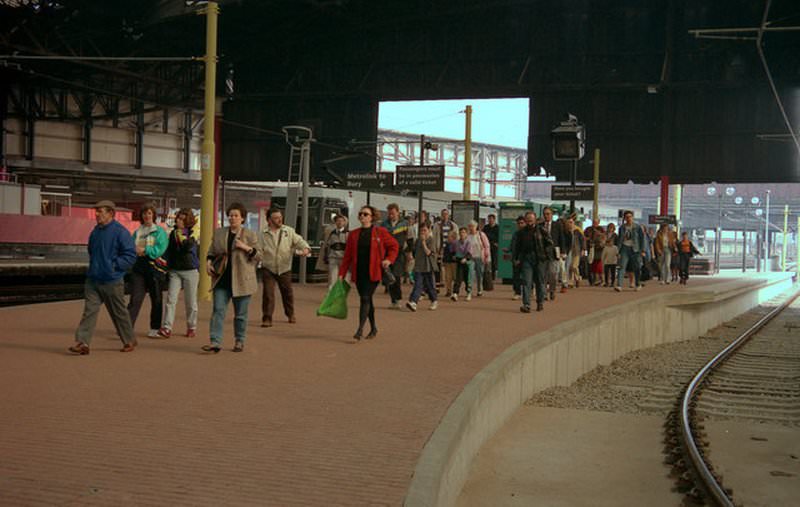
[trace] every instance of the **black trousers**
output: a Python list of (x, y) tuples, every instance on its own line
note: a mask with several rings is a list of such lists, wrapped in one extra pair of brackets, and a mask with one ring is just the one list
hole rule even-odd
[(395, 261), (390, 268), (395, 277), (395, 283), (388, 286), (390, 297), (393, 304), (402, 300), (402, 279), (405, 269), (406, 257), (404, 253), (400, 253)]
[(163, 281), (159, 278), (150, 274), (146, 274), (134, 271), (130, 276), (130, 300), (128, 306), (128, 310), (132, 326), (135, 327), (135, 323), (144, 300), (145, 294), (149, 294), (151, 303), (150, 322), (150, 329), (155, 330), (159, 329), (162, 323), (163, 307), (163, 299), (162, 295), (163, 287)]
[(360, 301), (359, 314), (359, 325), (358, 330), (360, 334), (368, 318), (372, 330), (376, 330), (374, 303), (373, 302), (373, 295), (379, 283), (370, 281), (357, 281), (356, 286), (359, 296)]

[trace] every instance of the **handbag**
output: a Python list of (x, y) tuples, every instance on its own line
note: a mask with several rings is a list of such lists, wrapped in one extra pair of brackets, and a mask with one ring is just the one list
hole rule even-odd
[(212, 264), (211, 269), (214, 277), (220, 277), (227, 267), (228, 257), (227, 251), (216, 256), (212, 260)]
[(395, 284), (397, 280), (395, 275), (391, 270), (391, 266), (385, 268), (383, 268), (382, 281), (383, 285), (389, 286)]

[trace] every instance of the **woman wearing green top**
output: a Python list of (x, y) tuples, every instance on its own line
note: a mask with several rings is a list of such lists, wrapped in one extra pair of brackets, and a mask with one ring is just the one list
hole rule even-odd
[(151, 338), (158, 338), (162, 320), (162, 292), (165, 281), (166, 264), (161, 257), (168, 247), (168, 237), (166, 231), (154, 222), (156, 213), (153, 205), (147, 204), (140, 210), (140, 219), (142, 224), (133, 234), (137, 257), (130, 276), (130, 299), (128, 307), (131, 321), (134, 327), (146, 293), (149, 294), (151, 303), (150, 326), (147, 336)]

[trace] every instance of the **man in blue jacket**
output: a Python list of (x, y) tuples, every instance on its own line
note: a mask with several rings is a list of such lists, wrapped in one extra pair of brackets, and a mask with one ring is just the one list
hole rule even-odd
[(624, 278), (628, 264), (632, 263), (635, 282), (635, 291), (641, 290), (640, 279), (642, 260), (646, 253), (645, 236), (642, 227), (633, 221), (633, 212), (628, 210), (623, 213), (623, 224), (620, 226), (616, 242), (619, 249), (619, 255), (618, 270), (615, 291), (621, 291), (622, 278)]
[(123, 343), (122, 352), (132, 352), (137, 344), (130, 318), (124, 299), (124, 275), (132, 266), (136, 260), (136, 252), (133, 240), (127, 229), (114, 219), (115, 213), (115, 204), (111, 201), (103, 200), (94, 205), (97, 224), (90, 235), (88, 243), (90, 262), (85, 281), (85, 306), (81, 320), (75, 335), (75, 344), (68, 349), (72, 354), (87, 355), (101, 305), (105, 304), (119, 336)]

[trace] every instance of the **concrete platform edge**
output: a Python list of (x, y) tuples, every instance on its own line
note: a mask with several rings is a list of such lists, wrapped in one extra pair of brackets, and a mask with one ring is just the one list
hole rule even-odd
[(658, 294), (605, 309), (559, 324), (547, 330), (524, 339), (505, 350), (472, 379), (453, 402), (424, 447), (403, 504), (408, 507), (450, 506), (454, 504), (468, 476), (473, 459), (481, 447), (531, 395), (546, 388), (569, 384), (598, 365), (606, 365), (628, 352), (661, 344), (689, 339), (696, 337), (790, 288), (792, 284), (791, 276), (772, 276), (768, 278), (731, 281), (705, 288), (688, 289), (679, 293)]

